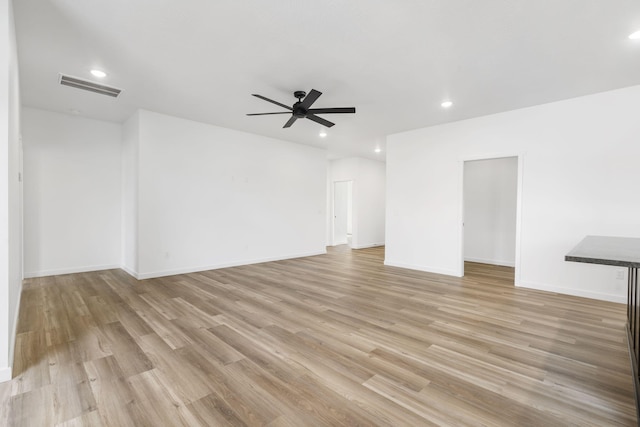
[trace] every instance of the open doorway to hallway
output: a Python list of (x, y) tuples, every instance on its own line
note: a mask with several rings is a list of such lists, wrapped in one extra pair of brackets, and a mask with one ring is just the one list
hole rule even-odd
[(349, 181), (338, 181), (334, 182), (333, 220), (333, 246), (338, 245), (347, 244), (352, 247), (353, 225), (353, 181)]
[(516, 259), (518, 188), (518, 156), (464, 161), (463, 182), (463, 253), (464, 269), (469, 268), (470, 263), (477, 263), (514, 268), (516, 264)]

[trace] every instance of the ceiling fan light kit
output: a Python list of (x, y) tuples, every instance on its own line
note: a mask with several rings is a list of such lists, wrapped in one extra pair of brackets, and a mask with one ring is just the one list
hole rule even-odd
[(316, 115), (318, 114), (355, 113), (355, 107), (321, 108), (314, 109), (310, 108), (315, 101), (323, 94), (313, 88), (308, 95), (305, 91), (295, 91), (293, 96), (299, 100), (291, 107), (257, 94), (251, 94), (254, 96), (261, 99), (284, 108), (289, 111), (264, 113), (251, 113), (246, 115), (251, 116), (281, 114), (291, 114), (291, 116), (282, 128), (291, 127), (296, 120), (306, 118), (329, 128), (335, 124)]

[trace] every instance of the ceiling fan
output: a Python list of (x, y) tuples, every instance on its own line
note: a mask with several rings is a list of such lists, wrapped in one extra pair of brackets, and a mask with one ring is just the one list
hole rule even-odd
[(250, 116), (284, 114), (291, 114), (291, 118), (286, 122), (283, 128), (289, 128), (298, 118), (306, 118), (327, 127), (331, 127), (335, 124), (316, 115), (317, 114), (352, 113), (356, 112), (354, 107), (338, 108), (310, 108), (313, 103), (323, 94), (313, 88), (309, 94), (303, 91), (295, 91), (294, 96), (299, 100), (290, 107), (286, 105), (257, 94), (251, 94), (254, 96), (279, 106), (288, 110), (283, 112), (259, 113), (251, 113), (246, 115)]

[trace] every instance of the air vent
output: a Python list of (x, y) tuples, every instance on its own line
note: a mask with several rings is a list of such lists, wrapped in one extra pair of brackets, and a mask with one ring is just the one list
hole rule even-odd
[(60, 74), (60, 84), (104, 95), (112, 97), (118, 97), (122, 90), (85, 80), (83, 80), (78, 78)]

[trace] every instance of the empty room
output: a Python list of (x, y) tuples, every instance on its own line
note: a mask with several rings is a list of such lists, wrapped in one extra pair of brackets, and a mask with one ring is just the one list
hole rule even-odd
[(640, 5), (637, 1), (401, 0), (391, 2), (283, 0), (138, 1), (0, 0), (0, 166), (0, 426), (637, 426), (640, 412), (640, 308), (637, 270), (640, 265), (640, 119)]

